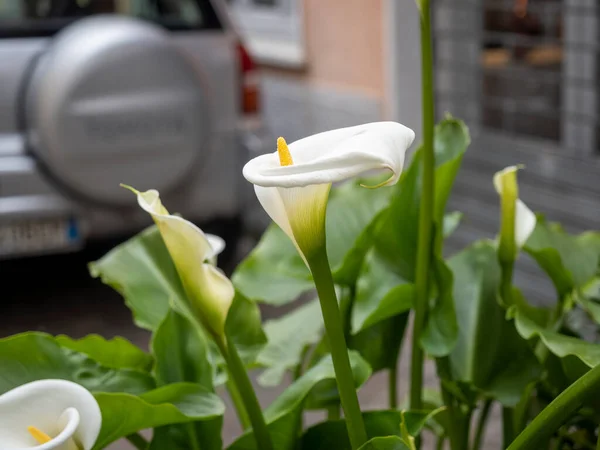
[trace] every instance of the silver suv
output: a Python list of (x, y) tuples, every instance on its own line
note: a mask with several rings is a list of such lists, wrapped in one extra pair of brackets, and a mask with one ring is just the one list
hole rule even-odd
[(268, 135), (263, 130), (258, 109), (258, 88), (255, 70), (221, 2), (213, 0), (0, 0), (0, 257), (59, 252), (77, 249), (91, 239), (119, 237), (138, 230), (148, 223), (129, 192), (118, 186), (122, 182), (140, 189), (157, 188), (169, 209), (199, 223), (219, 221), (223, 226), (238, 223), (253, 196), (239, 174), (251, 151), (263, 152)]

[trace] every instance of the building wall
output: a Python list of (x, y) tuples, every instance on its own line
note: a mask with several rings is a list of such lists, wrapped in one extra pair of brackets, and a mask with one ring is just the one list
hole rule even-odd
[(365, 91), (381, 97), (384, 89), (383, 28), (382, 0), (304, 0), (304, 12), (308, 65), (305, 76), (314, 82), (339, 86)]

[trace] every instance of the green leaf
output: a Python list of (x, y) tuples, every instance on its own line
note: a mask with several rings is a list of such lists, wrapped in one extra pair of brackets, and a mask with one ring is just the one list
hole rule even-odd
[(96, 334), (92, 334), (80, 339), (73, 339), (64, 335), (60, 335), (55, 338), (57, 343), (61, 346), (85, 354), (102, 365), (108, 368), (118, 369), (125, 368), (136, 369), (144, 371), (149, 371), (153, 363), (153, 357), (148, 354), (124, 338), (118, 337), (108, 340)]
[(428, 320), (421, 336), (421, 345), (426, 352), (432, 356), (437, 357), (447, 356), (453, 349), (457, 341), (459, 332), (453, 296), (453, 274), (446, 264), (444, 260), (439, 257), (435, 257), (433, 264), (433, 271), (436, 277), (438, 291), (435, 302), (430, 309)]
[(401, 437), (400, 435), (401, 440), (409, 450), (417, 450), (415, 443), (415, 439), (410, 433), (406, 424), (405, 413), (401, 413), (401, 423), (400, 427), (401, 433)]
[(93, 449), (101, 449), (120, 438), (141, 430), (170, 424), (181, 423), (218, 418), (224, 414), (225, 408), (219, 397), (201, 386), (189, 383), (177, 383), (162, 387), (138, 396), (122, 393), (97, 393), (95, 396), (102, 412), (102, 429)]
[[(182, 382), (189, 382), (197, 384), (213, 392), (213, 367), (210, 361), (209, 341), (200, 329), (183, 316), (171, 309), (154, 334), (151, 345), (156, 361), (154, 372), (159, 386)], [(223, 418), (218, 417), (214, 419), (180, 425), (170, 425), (158, 428), (154, 433), (150, 448), (158, 450), (165, 448), (172, 450), (185, 450), (198, 447), (197, 443), (202, 441), (202, 450), (222, 450), (222, 441), (221, 434)]]
[[(390, 301), (387, 292), (401, 284), (414, 283), (419, 229), (419, 214), (421, 194), (422, 152), (417, 150), (409, 167), (404, 172), (394, 191), (388, 210), (382, 214), (377, 227), (374, 231), (374, 249), (367, 256), (368, 262), (363, 265), (357, 281), (357, 315), (353, 320), (353, 330), (359, 329), (365, 323), (373, 325), (376, 321), (389, 317), (390, 304), (398, 308), (398, 302)], [(464, 154), (470, 142), (470, 138), (466, 127), (461, 121), (448, 117), (436, 126), (435, 135), (436, 166), (435, 173), (436, 180), (435, 193), (434, 218), (438, 232), (442, 233), (445, 206)], [(447, 287), (441, 286), (439, 290), (443, 295), (435, 304), (424, 343), (428, 346), (427, 351), (432, 351), (440, 355), (446, 353), (456, 338), (456, 329), (451, 318), (452, 309), (451, 298)], [(396, 275), (396, 280), (386, 274), (386, 284), (381, 282), (383, 268)], [(439, 268), (439, 278), (443, 281), (444, 270)], [(378, 290), (377, 294), (370, 294), (374, 289)], [(436, 253), (442, 249), (436, 249)]]
[(276, 305), (282, 305), (293, 301), (302, 293), (314, 287), (309, 271), (290, 239), (276, 224), (272, 223), (263, 235), (259, 242), (249, 255), (238, 265), (232, 277), (233, 282), (237, 289), (249, 298), (255, 301)]
[[(327, 212), (327, 249), (334, 279), (339, 284), (353, 285), (365, 254), (371, 244), (371, 234), (378, 215), (386, 206), (393, 189), (383, 188), (373, 190), (364, 188), (360, 184), (370, 185), (378, 183), (370, 179), (353, 180), (334, 187), (330, 193)], [(283, 305), (296, 299), (300, 294), (314, 288), (309, 272), (289, 238), (273, 223), (267, 230), (256, 247), (250, 254), (237, 268), (232, 279), (237, 288), (247, 296), (256, 301), (276, 305)]]
[[(420, 433), (427, 420), (439, 413), (443, 408), (432, 411), (377, 411), (363, 412), (363, 418), (368, 435), (371, 439), (396, 437), (400, 440), (402, 416), (404, 413), (406, 430), (410, 435), (415, 436)], [(308, 429), (301, 438), (301, 450), (351, 450), (351, 446), (348, 438), (345, 420), (337, 420), (320, 423)], [(402, 444), (402, 449), (409, 448)], [(360, 448), (370, 448), (364, 446)]]
[(514, 313), (516, 329), (524, 339), (530, 339), (539, 337), (544, 346), (553, 354), (561, 358), (566, 358), (569, 356), (574, 356), (590, 368), (594, 367), (600, 363), (600, 345), (591, 343), (578, 338), (563, 335), (553, 331), (542, 328), (536, 321), (531, 318), (523, 308), (517, 308)]
[(379, 255), (373, 248), (364, 260), (362, 269), (356, 285), (356, 297), (354, 301), (352, 316), (352, 332), (356, 333), (379, 322), (409, 310), (413, 306), (414, 292), (414, 285), (409, 283), (394, 272), (388, 262)]
[(177, 382), (187, 382), (196, 383), (210, 390), (213, 388), (213, 368), (209, 361), (208, 342), (202, 332), (185, 317), (171, 309), (154, 334), (151, 343), (152, 351), (156, 359), (154, 373), (159, 386)]
[(551, 279), (556, 289), (558, 296), (562, 298), (574, 289), (579, 288), (592, 279), (597, 272), (600, 255), (600, 233), (589, 232), (574, 236), (566, 233), (558, 223), (547, 223), (543, 216), (538, 215), (536, 227), (527, 242), (524, 248), (537, 262)]
[(349, 347), (359, 352), (364, 359), (368, 362), (374, 372), (395, 367), (398, 361), (398, 358), (410, 312), (406, 312), (379, 322), (372, 326), (362, 330), (356, 334), (349, 336), (348, 341)]
[(407, 446), (402, 442), (402, 439), (396, 436), (389, 436), (387, 437), (377, 437), (370, 440), (365, 444), (358, 449), (360, 450), (409, 450)]
[(169, 299), (174, 300), (177, 304), (185, 301), (185, 294), (172, 260), (156, 226), (152, 226), (112, 250), (99, 260), (89, 265), (90, 272), (93, 277), (100, 277), (103, 283), (111, 286), (123, 296), (128, 307), (132, 310), (135, 322), (138, 326), (153, 331), (159, 326), (169, 310)]
[(459, 329), (459, 336), (456, 346), (450, 355), (450, 361), (454, 380), (471, 383), (507, 406), (513, 406), (518, 403), (521, 393), (530, 382), (540, 376), (540, 367), (527, 342), (518, 335), (512, 322), (506, 320), (504, 311), (498, 301), (498, 292), (501, 274), (495, 246), (491, 241), (479, 241), (451, 258), (448, 264), (454, 275), (454, 296)]
[(319, 300), (315, 298), (284, 316), (267, 321), (263, 326), (268, 339), (268, 343), (259, 354), (257, 358), (257, 363), (268, 368), (259, 376), (259, 383), (264, 386), (274, 386), (280, 384), (286, 370), (294, 369), (301, 361), (306, 347), (319, 342), (323, 334), (323, 322)]
[(107, 367), (90, 358), (85, 354), (60, 346), (56, 339), (48, 334), (36, 332), (28, 332), (0, 339), (0, 394), (29, 382), (42, 379), (62, 379), (76, 382), (92, 392), (126, 392), (134, 394), (142, 393), (155, 388), (155, 381), (150, 374), (144, 371), (129, 368), (117, 369)]
[(261, 316), (259, 307), (254, 301), (250, 300), (237, 290), (229, 311), (225, 327), (227, 333), (235, 344), (240, 356), (245, 363), (249, 365), (255, 361), (258, 354), (267, 341), (267, 339), (262, 328)]
[[(335, 374), (330, 356), (327, 356), (293, 383), (264, 411), (265, 419), (273, 441), (274, 448), (278, 450), (290, 450), (295, 448), (298, 430), (297, 428), (304, 404), (312, 390), (321, 383), (335, 381)], [(349, 355), (357, 387), (366, 381), (371, 374), (371, 370), (367, 363), (355, 352), (350, 351)], [(246, 432), (230, 446), (228, 450), (256, 450), (256, 443), (251, 432)]]

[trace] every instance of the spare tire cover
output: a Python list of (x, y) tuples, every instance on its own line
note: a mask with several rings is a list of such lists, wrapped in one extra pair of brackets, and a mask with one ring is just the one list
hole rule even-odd
[(118, 186), (121, 182), (140, 189), (155, 188), (164, 192), (182, 182), (206, 153), (209, 135), (207, 93), (201, 74), (171, 41), (169, 34), (153, 24), (136, 19), (119, 16), (97, 16), (79, 20), (60, 32), (51, 43), (34, 70), (27, 96), (26, 121), (32, 151), (55, 180), (75, 193), (100, 202), (112, 204), (131, 203), (131, 194)]

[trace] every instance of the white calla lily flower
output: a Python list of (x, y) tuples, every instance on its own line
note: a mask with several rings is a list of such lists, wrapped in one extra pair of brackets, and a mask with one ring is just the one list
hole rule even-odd
[(384, 170), (390, 172), (390, 178), (376, 187), (395, 184), (399, 180), (404, 164), (406, 151), (414, 141), (415, 135), (412, 130), (396, 122), (376, 122), (319, 133), (296, 141), (288, 146), (283, 138), (279, 138), (276, 152), (258, 156), (247, 163), (243, 170), (244, 177), (255, 185), (255, 191), (259, 201), (269, 216), (292, 240), (305, 260), (317, 248), (324, 244), (324, 229), (327, 200), (332, 183), (340, 182), (373, 171)]
[(179, 275), (193, 311), (206, 328), (218, 337), (223, 337), (226, 318), (236, 292), (231, 282), (215, 265), (217, 255), (225, 249), (225, 241), (217, 236), (206, 234), (194, 224), (178, 216), (170, 214), (162, 204), (158, 191), (154, 190), (140, 192), (128, 186), (122, 185), (136, 194), (139, 206), (151, 215), (159, 230)]
[(102, 418), (99, 406), (92, 394), (80, 385), (66, 380), (39, 380), (22, 385), (0, 396), (0, 450), (11, 450), (33, 449), (40, 450), (90, 450), (95, 443), (101, 428)]
[(508, 195), (508, 191), (514, 190), (517, 196), (516, 200), (515, 211), (514, 231), (515, 243), (517, 249), (522, 248), (527, 240), (534, 230), (536, 225), (537, 220), (534, 212), (526, 206), (524, 202), (518, 198), (518, 188), (516, 184), (516, 172), (523, 166), (510, 166), (494, 174), (493, 182), (495, 189), (501, 197)]

